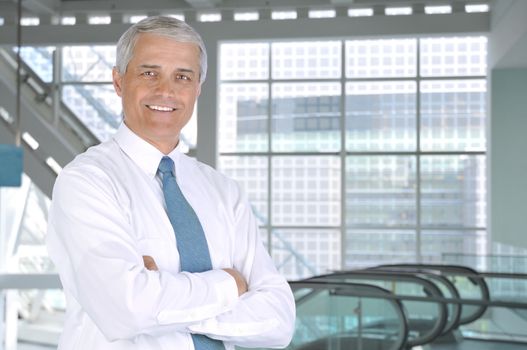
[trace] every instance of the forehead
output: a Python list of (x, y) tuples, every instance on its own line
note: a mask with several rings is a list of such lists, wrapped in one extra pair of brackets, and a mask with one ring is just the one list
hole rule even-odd
[(182, 58), (192, 60), (196, 60), (196, 63), (199, 63), (200, 49), (197, 44), (190, 42), (185, 42), (179, 41), (171, 37), (163, 35), (151, 33), (139, 33), (135, 39), (131, 59), (138, 58), (165, 58), (180, 59)]

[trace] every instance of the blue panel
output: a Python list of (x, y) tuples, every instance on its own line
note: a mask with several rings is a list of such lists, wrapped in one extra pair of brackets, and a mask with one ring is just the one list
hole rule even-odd
[(22, 175), (23, 171), (23, 153), (21, 148), (13, 145), (0, 144), (0, 186), (4, 186), (17, 187), (21, 186)]

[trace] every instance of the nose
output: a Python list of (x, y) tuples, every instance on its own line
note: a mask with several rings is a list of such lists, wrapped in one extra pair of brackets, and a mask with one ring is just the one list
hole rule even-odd
[(160, 95), (164, 97), (171, 97), (175, 95), (176, 89), (176, 85), (171, 79), (167, 78), (163, 78), (158, 80), (158, 84), (156, 86), (156, 94)]

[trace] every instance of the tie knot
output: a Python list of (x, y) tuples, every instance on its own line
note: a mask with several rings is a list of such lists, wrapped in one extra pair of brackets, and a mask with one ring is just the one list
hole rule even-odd
[(161, 160), (158, 169), (163, 175), (163, 176), (166, 174), (171, 174), (173, 175), (174, 168), (174, 164), (171, 158), (167, 156), (164, 156)]

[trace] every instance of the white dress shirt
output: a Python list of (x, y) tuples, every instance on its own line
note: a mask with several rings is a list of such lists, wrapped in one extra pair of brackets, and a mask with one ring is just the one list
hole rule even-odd
[[(55, 184), (49, 217), (47, 241), (49, 253), (59, 272), (66, 296), (67, 308), (64, 328), (58, 349), (66, 350), (110, 350), (155, 349), (177, 350), (194, 349), (190, 333), (199, 333), (224, 341), (226, 349), (234, 349), (234, 345), (249, 347), (285, 347), (291, 339), (294, 329), (295, 308), (292, 293), (286, 281), (276, 270), (259, 237), (257, 223), (249, 205), (236, 183), (213, 169), (175, 150), (168, 155), (174, 161), (177, 181), (184, 195), (195, 211), (201, 223), (208, 243), (213, 270), (200, 273), (181, 272), (175, 234), (167, 215), (160, 180), (156, 174), (162, 153), (128, 129), (123, 123), (113, 139), (91, 148), (77, 157), (61, 171)], [(239, 297), (235, 279), (221, 268), (233, 268), (241, 272), (247, 281), (250, 290)], [(151, 272), (145, 268), (142, 257), (146, 255), (153, 257), (159, 269)]]

